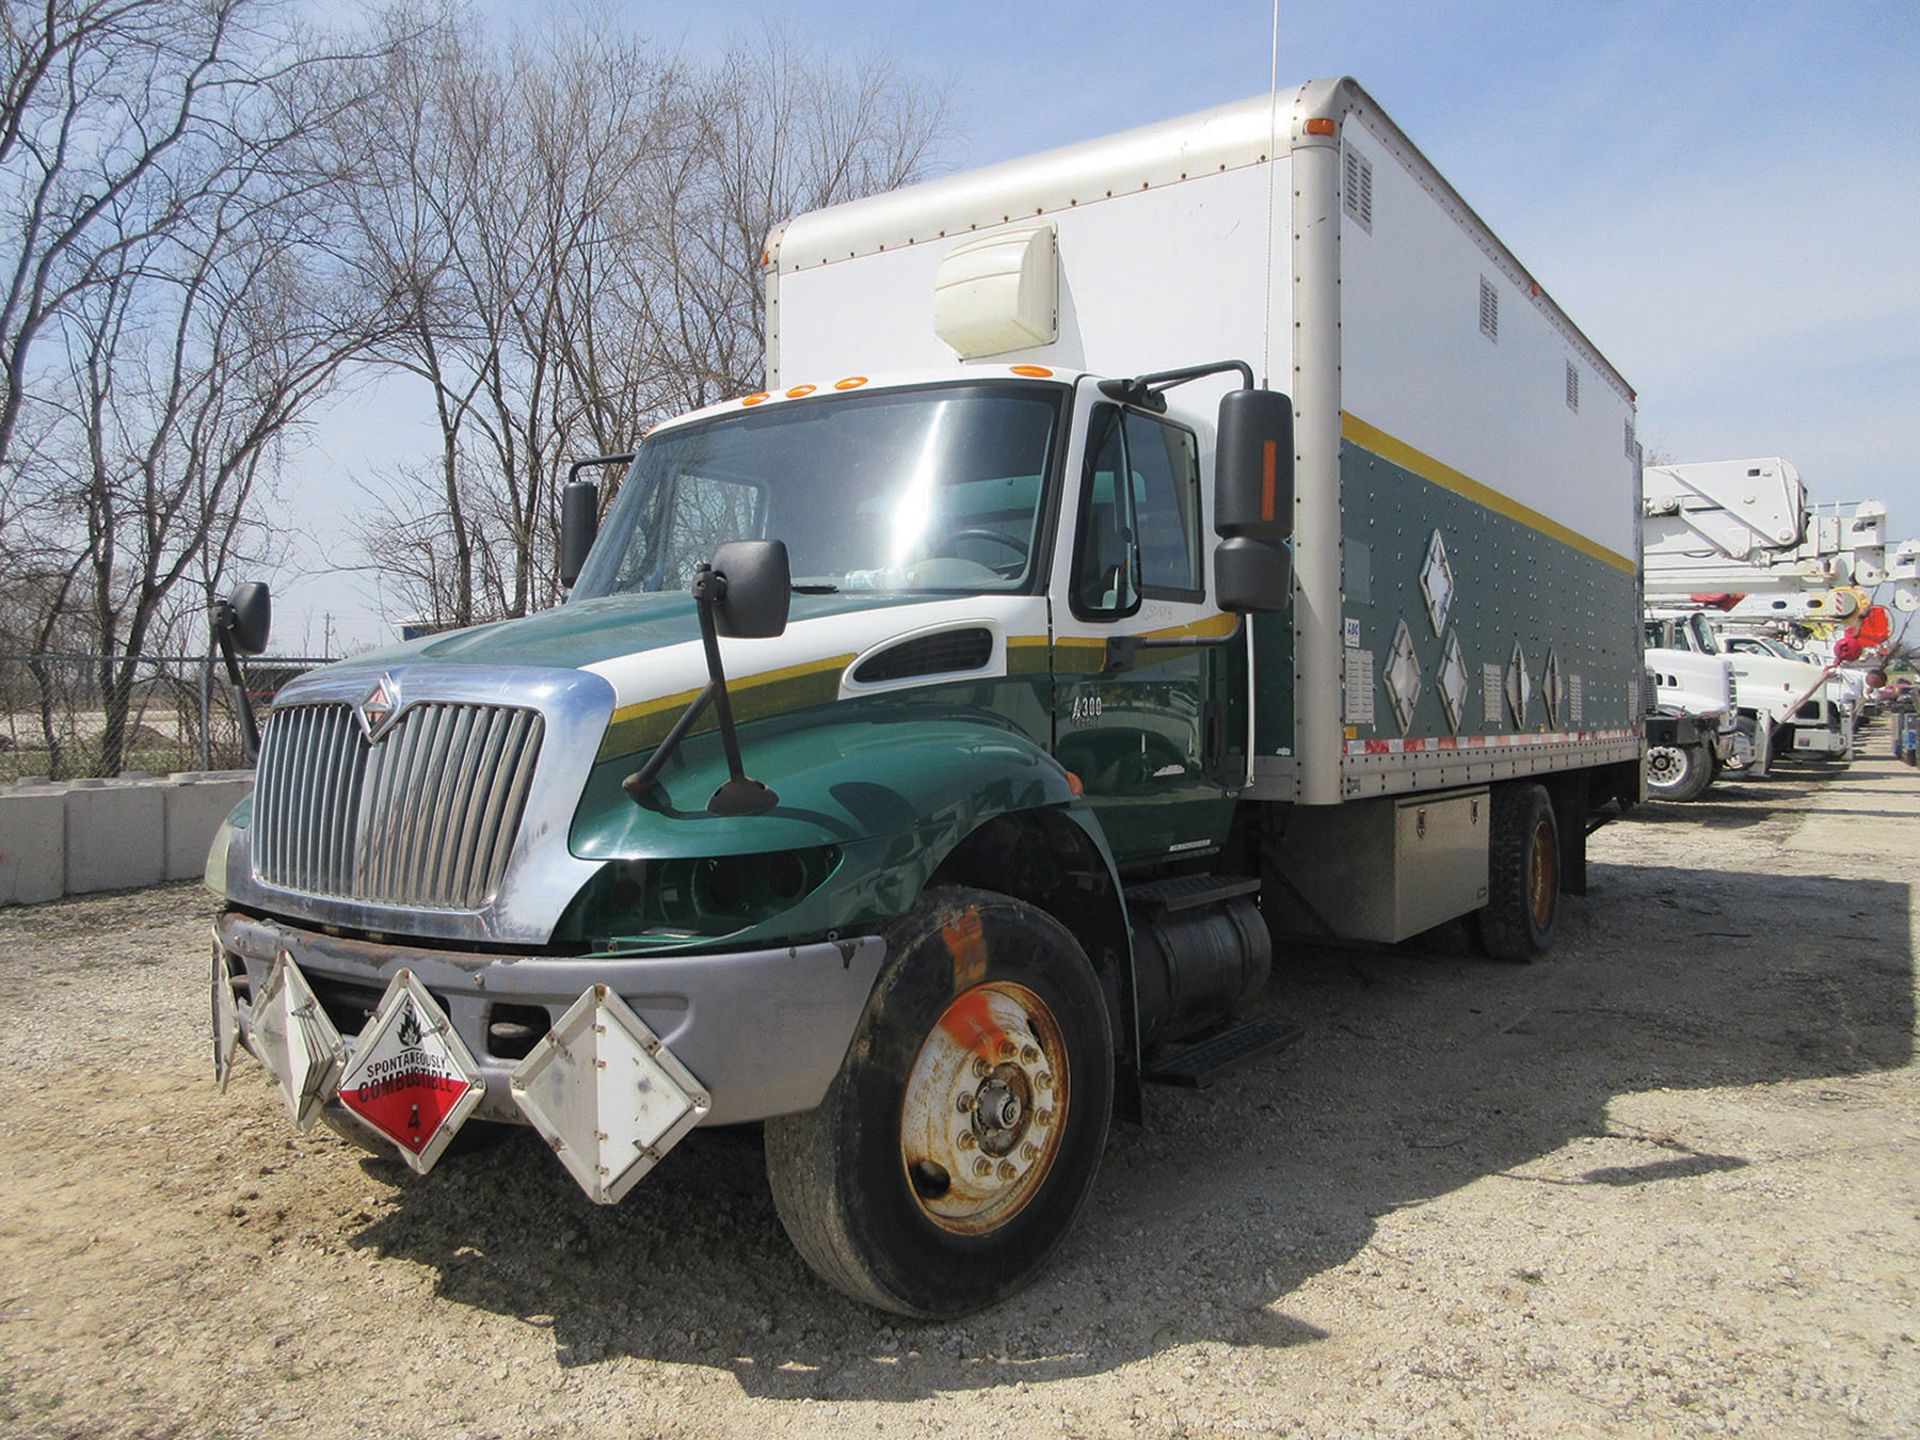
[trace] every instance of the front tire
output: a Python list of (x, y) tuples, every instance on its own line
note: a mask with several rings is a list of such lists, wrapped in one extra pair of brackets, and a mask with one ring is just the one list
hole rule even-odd
[(1696, 799), (1706, 791), (1715, 776), (1715, 766), (1708, 746), (1697, 745), (1662, 745), (1649, 747), (1645, 762), (1648, 793), (1651, 798), (1672, 802), (1687, 802)]
[(885, 1310), (922, 1318), (951, 1318), (993, 1303), (1030, 1282), (1058, 1247), (1088, 1198), (1106, 1138), (1113, 1097), (1113, 1040), (1102, 989), (1081, 947), (1061, 924), (1030, 905), (993, 892), (947, 887), (930, 891), (888, 931), (889, 957), (838, 1074), (819, 1108), (766, 1124), (767, 1167), (776, 1209), (795, 1247), (817, 1274), (851, 1297)]
[(1553, 807), (1545, 789), (1538, 784), (1508, 784), (1494, 788), (1489, 853), (1489, 901), (1478, 913), (1481, 944), (1491, 958), (1518, 963), (1530, 962), (1550, 948), (1557, 920), (1560, 874), (1558, 833)]

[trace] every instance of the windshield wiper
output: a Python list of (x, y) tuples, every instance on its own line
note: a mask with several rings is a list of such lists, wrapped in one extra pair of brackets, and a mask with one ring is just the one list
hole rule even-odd
[(795, 583), (790, 586), (792, 593), (807, 595), (823, 595), (839, 593), (839, 586), (828, 583), (807, 584), (803, 583)]

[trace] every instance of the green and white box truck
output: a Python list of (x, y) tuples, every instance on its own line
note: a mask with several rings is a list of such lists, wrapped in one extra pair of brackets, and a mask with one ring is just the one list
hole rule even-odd
[[(584, 558), (597, 507), (584, 482), (568, 491), (564, 607), (360, 657), (285, 688), (265, 729), (255, 793), (217, 837), (208, 877), (225, 899), (213, 954), (216, 1068), (242, 1043), (274, 1073), (294, 1120), (354, 1128), (426, 1169), (465, 1119), (532, 1123), (593, 1200), (618, 1200), (694, 1126), (762, 1122), (776, 1208), (805, 1259), (849, 1295), (910, 1315), (952, 1315), (1003, 1297), (1043, 1265), (1089, 1196), (1112, 1115), (1139, 1116), (1146, 1082), (1203, 1083), (1292, 1036), (1280, 1022), (1237, 1020), (1296, 936), (1395, 941), (1465, 915), (1493, 955), (1523, 960), (1549, 944), (1561, 893), (1581, 892), (1589, 824), (1640, 797), (1642, 753), (1633, 394), (1612, 367), (1360, 87), (1337, 79), (796, 218), (767, 243), (768, 390), (659, 424), (641, 440)], [(257, 594), (225, 612), (242, 648), (262, 643)]]

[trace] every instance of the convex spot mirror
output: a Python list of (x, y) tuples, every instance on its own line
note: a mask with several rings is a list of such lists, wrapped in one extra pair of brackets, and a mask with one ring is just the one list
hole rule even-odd
[(1215, 530), (1222, 538), (1215, 551), (1216, 600), (1222, 610), (1244, 613), (1274, 612), (1286, 608), (1291, 594), (1291, 557), (1286, 545), (1293, 526), (1295, 480), (1292, 402), (1287, 395), (1267, 390), (1241, 389), (1223, 396), (1219, 406), (1215, 460)]
[(788, 552), (784, 542), (765, 540), (723, 542), (715, 551), (712, 563), (712, 577), (719, 582), (713, 589), (713, 613), (717, 632), (721, 637), (744, 639), (777, 637), (785, 631), (792, 595)]
[(228, 632), (238, 653), (251, 656), (263, 653), (267, 647), (271, 621), (271, 599), (268, 585), (262, 582), (248, 582), (238, 585), (216, 615), (216, 625)]

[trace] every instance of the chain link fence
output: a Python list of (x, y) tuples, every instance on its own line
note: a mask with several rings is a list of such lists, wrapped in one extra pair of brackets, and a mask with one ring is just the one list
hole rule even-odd
[[(100, 683), (102, 656), (82, 653), (0, 654), (0, 783), (24, 779), (69, 779), (100, 775), (107, 717)], [(150, 656), (137, 661), (128, 709), (123, 773), (243, 768), (245, 761), (233, 689), (218, 656)], [(334, 662), (329, 657), (269, 656), (241, 660), (241, 673), (261, 722), (282, 687), (308, 670)]]

